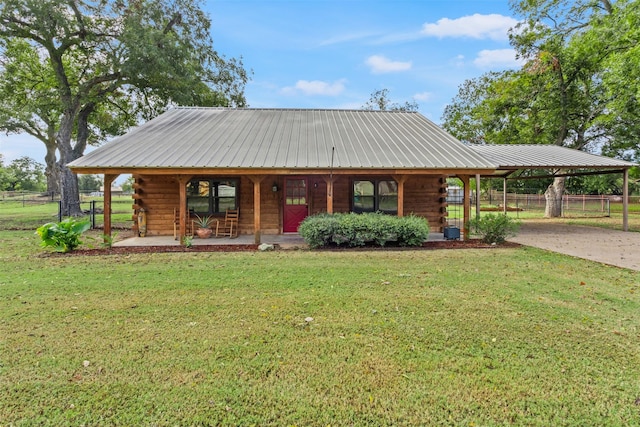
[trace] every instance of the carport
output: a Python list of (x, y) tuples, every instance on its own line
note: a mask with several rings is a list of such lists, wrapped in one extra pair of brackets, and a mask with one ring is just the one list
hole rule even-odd
[[(621, 160), (600, 156), (555, 145), (471, 145), (469, 147), (497, 166), (493, 173), (484, 175), (476, 174), (476, 190), (479, 195), (481, 177), (503, 178), (503, 194), (505, 198), (503, 205), (506, 213), (506, 194), (507, 180), (542, 179), (575, 176), (613, 174), (623, 174), (623, 230), (628, 232), (628, 208), (629, 196), (628, 185), (629, 181), (628, 170), (637, 164)], [(479, 198), (476, 197), (476, 213), (480, 212)]]

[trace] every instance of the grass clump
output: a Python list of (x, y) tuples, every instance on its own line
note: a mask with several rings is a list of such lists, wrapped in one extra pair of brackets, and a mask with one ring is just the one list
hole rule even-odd
[(307, 217), (301, 224), (298, 231), (308, 245), (313, 248), (329, 246), (350, 246), (348, 247), (371, 245), (384, 246), (388, 244), (393, 244), (399, 246), (420, 246), (429, 236), (429, 227), (426, 219), (415, 216), (400, 217), (376, 213), (340, 213), (328, 214), (324, 213)]

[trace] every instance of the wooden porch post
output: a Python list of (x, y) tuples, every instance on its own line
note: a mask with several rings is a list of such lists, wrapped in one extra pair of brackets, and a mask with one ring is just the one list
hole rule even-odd
[(179, 240), (180, 244), (184, 244), (184, 238), (186, 234), (186, 227), (188, 219), (187, 214), (187, 203), (186, 186), (192, 177), (181, 175), (177, 177), (178, 180), (179, 190)]
[(481, 189), (480, 182), (480, 174), (476, 174), (475, 178), (476, 182), (476, 219), (480, 219), (480, 193)]
[(469, 227), (470, 215), (470, 177), (467, 175), (461, 175), (459, 177), (463, 183), (463, 222), (464, 240), (468, 240), (470, 231)]
[(261, 202), (261, 192), (260, 183), (264, 180), (265, 176), (255, 176), (249, 176), (249, 177), (253, 183), (254, 191), (254, 240), (256, 244), (261, 244), (261, 210), (260, 206)]
[(628, 189), (629, 179), (629, 168), (624, 169), (623, 178), (623, 231), (628, 231), (628, 205), (629, 193)]
[(398, 184), (397, 193), (398, 191), (397, 198), (397, 217), (404, 217), (404, 183), (408, 177), (405, 175), (394, 175), (393, 178)]
[(114, 181), (119, 175), (104, 174), (104, 200), (103, 204), (104, 210), (104, 240), (106, 244), (112, 234), (111, 211), (112, 213), (112, 199), (111, 186)]
[(324, 181), (326, 182), (327, 188), (327, 213), (333, 213), (333, 180), (331, 176), (323, 176)]

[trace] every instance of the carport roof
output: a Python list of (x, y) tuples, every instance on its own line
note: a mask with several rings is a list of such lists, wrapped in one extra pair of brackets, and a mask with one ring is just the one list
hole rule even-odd
[(604, 171), (625, 169), (635, 166), (634, 163), (607, 157), (595, 155), (589, 153), (555, 145), (516, 145), (469, 145), (469, 147), (497, 166), (494, 175), (507, 175), (517, 170), (529, 169), (568, 170), (600, 170)]

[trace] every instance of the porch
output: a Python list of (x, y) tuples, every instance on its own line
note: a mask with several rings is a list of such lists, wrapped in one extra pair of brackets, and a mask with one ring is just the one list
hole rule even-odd
[[(138, 237), (136, 236), (113, 243), (113, 247), (137, 247), (160, 246), (180, 246), (180, 243), (171, 236), (156, 236)], [(293, 249), (297, 248), (304, 249), (308, 248), (302, 237), (296, 233), (290, 234), (268, 235), (262, 235), (262, 242), (268, 244), (276, 245), (282, 249)], [(236, 238), (217, 238), (201, 239), (195, 238), (191, 241), (194, 246), (255, 245), (255, 240), (253, 235), (240, 235)], [(428, 241), (437, 241), (444, 240), (444, 234), (440, 231), (429, 235)]]

